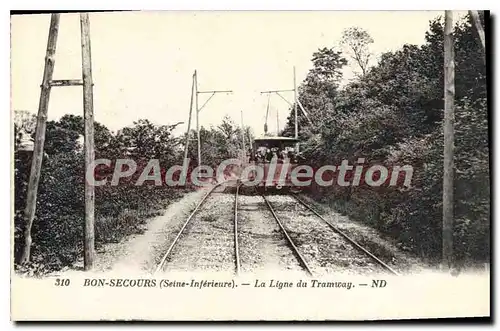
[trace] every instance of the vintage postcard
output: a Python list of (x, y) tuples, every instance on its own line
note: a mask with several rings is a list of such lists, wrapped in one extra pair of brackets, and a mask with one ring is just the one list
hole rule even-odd
[(12, 224), (11, 319), (15, 321), (77, 321), (128, 320), (159, 321), (363, 321), (469, 317), (490, 318), (490, 171), (488, 79), (489, 45), (489, 12), (484, 10), (444, 11), (146, 11), (71, 13), (11, 13)]

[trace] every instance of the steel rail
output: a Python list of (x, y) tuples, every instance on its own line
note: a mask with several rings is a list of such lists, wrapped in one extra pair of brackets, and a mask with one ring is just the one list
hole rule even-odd
[(270, 203), (264, 195), (262, 193), (262, 197), (266, 203), (273, 216), (283, 232), (286, 238), (290, 245), (293, 249), (293, 251), (296, 255), (299, 261), (299, 262), (307, 272), (308, 274), (312, 276), (313, 274), (304, 258), (300, 253), (293, 241), (288, 234), (286, 230), (276, 214)]
[(243, 183), (238, 183), (236, 187), (235, 199), (234, 204), (234, 239), (235, 259), (236, 275), (239, 275), (240, 271), (240, 260), (239, 255), (238, 234), (238, 199), (239, 189)]
[(342, 236), (342, 237), (348, 241), (357, 248), (363, 252), (375, 261), (380, 265), (392, 273), (399, 276), (399, 274), (393, 269), (366, 249), (359, 244), (357, 242), (327, 220), (315, 210), (305, 202), (294, 194), (292, 195), (296, 200), (322, 220), (335, 232)]
[(217, 187), (221, 186), (224, 182), (215, 185), (205, 194), (201, 201), (197, 204), (195, 208), (191, 213), (176, 236), (166, 252), (163, 256), (155, 271), (155, 273), (157, 273), (163, 269), (166, 261), (171, 252), (172, 252), (173, 248), (189, 223), (193, 217), (197, 212), (201, 206), (206, 200), (214, 191)]

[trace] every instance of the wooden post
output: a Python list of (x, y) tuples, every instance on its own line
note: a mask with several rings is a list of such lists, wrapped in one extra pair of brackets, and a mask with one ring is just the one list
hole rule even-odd
[(241, 126), (242, 138), (243, 156), (243, 161), (247, 162), (246, 161), (246, 150), (245, 135), (245, 131), (243, 117), (243, 112), (241, 109)]
[(279, 136), (279, 130), (280, 132), (279, 123), (279, 111), (276, 107), (276, 113), (277, 129), (277, 136)]
[(294, 90), (294, 107), (295, 125), (295, 139), (298, 139), (298, 120), (297, 101), (297, 91), (296, 80), (296, 76), (295, 65), (293, 68)]
[(198, 97), (197, 73), (195, 69), (195, 101), (196, 117), (197, 137), (197, 147), (198, 161), (198, 165), (201, 165), (201, 140), (200, 136), (199, 117)]
[(479, 11), (473, 10), (469, 10), (469, 14), (471, 17), (473, 24), (474, 24), (479, 36), (483, 49), (483, 58), (485, 62), (486, 60), (485, 37), (485, 35), (481, 22), (478, 12)]
[(443, 190), (443, 217), (442, 240), (442, 248), (443, 268), (447, 270), (452, 267), (453, 259), (453, 227), (454, 223), (453, 206), (453, 193), (454, 185), (453, 181), (454, 165), (453, 157), (454, 153), (454, 99), (455, 95), (454, 76), (454, 44), (452, 32), (453, 28), (453, 12), (448, 10), (445, 13), (444, 40), (444, 95), (445, 101), (443, 133), (444, 133), (444, 167)]
[[(90, 27), (88, 13), (80, 13), (81, 36), (82, 56), (83, 99), (85, 130), (84, 140), (85, 144), (85, 169), (87, 169), (94, 160), (95, 156), (94, 151), (94, 126), (93, 103), (93, 88), (91, 58)], [(95, 256), (94, 213), (94, 203), (95, 197), (94, 186), (85, 180), (85, 220), (84, 253), (84, 270), (90, 270), (93, 268)]]
[(184, 159), (187, 159), (188, 154), (188, 150), (190, 137), (190, 132), (192, 115), (193, 101), (194, 96), (195, 80), (196, 70), (192, 78), (192, 90), (190, 102), (190, 107), (189, 114), (188, 125), (186, 133), (186, 139), (184, 155)]
[(28, 186), (26, 208), (25, 206), (24, 217), (25, 222), (24, 237), (25, 243), (20, 263), (25, 264), (29, 262), (31, 246), (32, 242), (31, 233), (36, 207), (37, 193), (40, 176), (45, 138), (47, 115), (50, 95), (52, 75), (54, 70), (55, 60), (54, 55), (55, 55), (60, 18), (59, 14), (52, 14), (50, 24), (47, 46), (45, 61), (45, 65), (40, 95), (33, 155)]
[[(294, 106), (295, 126), (295, 139), (298, 139), (298, 118), (297, 103), (298, 99), (297, 94), (296, 77), (296, 74), (295, 65), (293, 68), (294, 89)], [(299, 144), (297, 141), (296, 146), (296, 152), (300, 151), (299, 150)]]
[(271, 93), (268, 93), (268, 101), (266, 110), (266, 114), (264, 128), (264, 135), (267, 135), (268, 129), (268, 125), (267, 125), (269, 113), (270, 105), (270, 101)]

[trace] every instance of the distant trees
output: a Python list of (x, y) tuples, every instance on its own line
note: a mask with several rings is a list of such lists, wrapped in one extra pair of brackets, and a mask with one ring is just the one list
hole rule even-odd
[(16, 129), (21, 130), (21, 129), (25, 131), (30, 133), (34, 131), (36, 126), (36, 117), (34, 114), (27, 111), (21, 110), (16, 110), (14, 114), (14, 124)]
[[(242, 133), (241, 126), (236, 125), (234, 121), (229, 116), (225, 116), (222, 121), (218, 126), (208, 128), (200, 127), (201, 149), (203, 164), (208, 166), (217, 167), (220, 162), (227, 159), (240, 157), (243, 149), (242, 142), (242, 135), (245, 134), (245, 140), (247, 143), (247, 150), (249, 147), (248, 142), (253, 141), (253, 134), (251, 128), (245, 127)], [(196, 141), (193, 141), (189, 146), (188, 156), (193, 163), (197, 159), (196, 152)], [(191, 133), (191, 137), (195, 137), (197, 133), (193, 130)]]

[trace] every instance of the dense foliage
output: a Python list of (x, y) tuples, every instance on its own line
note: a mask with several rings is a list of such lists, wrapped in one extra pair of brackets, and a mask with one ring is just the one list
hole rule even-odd
[[(234, 121), (226, 115), (219, 126), (207, 128), (201, 127), (200, 134), (201, 148), (200, 148), (202, 163), (216, 170), (221, 161), (233, 158), (237, 158), (242, 156), (243, 144), (243, 139), (245, 142), (245, 148), (248, 153), (253, 136), (251, 129), (247, 127), (242, 131), (241, 127), (236, 125)], [(197, 140), (196, 131), (192, 130), (190, 136), (190, 142), (188, 152), (188, 157), (192, 163), (196, 164), (197, 156)]]
[[(128, 178), (122, 178), (117, 186), (108, 185), (95, 187), (96, 243), (98, 249), (103, 243), (117, 242), (129, 234), (141, 232), (147, 219), (160, 213), (165, 206), (176, 199), (186, 188), (173, 188), (165, 185), (155, 186), (153, 181), (144, 183), (149, 185), (135, 185), (138, 177), (150, 159), (158, 159), (162, 170), (182, 163), (184, 140), (174, 135), (175, 125), (154, 125), (146, 120), (139, 120), (132, 125), (114, 133), (99, 123), (95, 123), (95, 141), (96, 159), (102, 158), (114, 160), (121, 158), (133, 159), (138, 165), (136, 174)], [(33, 243), (31, 263), (27, 268), (32, 271), (41, 272), (58, 269), (73, 264), (82, 255), (83, 247), (84, 205), (84, 158), (82, 146), (83, 141), (84, 125), (82, 116), (66, 115), (59, 120), (47, 122), (45, 150), (39, 186), (36, 214), (32, 230)], [(15, 122), (15, 252), (15, 260), (18, 261), (24, 245), (23, 231), (24, 225), (23, 217), (31, 158), (31, 154), (20, 150), (19, 132), (28, 128), (33, 132), (34, 124), (34, 115), (29, 115), (25, 112), (17, 112)], [(240, 131), (227, 117), (219, 128), (201, 129), (203, 139), (202, 154), (206, 161), (239, 156), (238, 135)], [(192, 162), (191, 167), (196, 166), (196, 141), (192, 141), (190, 151)], [(112, 165), (101, 177), (112, 176), (114, 166)]]
[[(394, 237), (402, 247), (430, 260), (439, 259), (441, 247), (443, 154), (442, 120), (444, 103), (443, 84), (443, 24), (441, 18), (431, 21), (424, 45), (405, 45), (399, 50), (383, 54), (377, 65), (369, 68), (355, 80), (340, 89), (340, 77), (334, 74), (324, 77), (325, 67), (330, 73), (338, 72), (346, 63), (341, 53), (328, 48), (320, 49), (313, 57), (313, 68), (301, 86), (299, 99), (313, 118), (322, 118), (311, 126), (302, 114), (299, 120), (299, 135), (303, 141), (303, 151), (307, 159), (317, 166), (340, 163), (345, 158), (352, 164), (360, 157), (365, 158), (366, 164), (401, 165), (410, 164), (414, 169), (411, 188), (332, 187), (316, 189), (342, 211), (354, 218), (367, 223)], [(457, 261), (488, 261), (489, 255), (490, 191), (486, 70), (482, 55), (483, 50), (476, 32), (467, 18), (457, 23), (454, 29), (455, 45), (455, 104), (455, 227), (454, 236)], [(283, 134), (290, 135), (293, 131), (293, 111)], [(362, 35), (366, 40), (370, 36)]]

